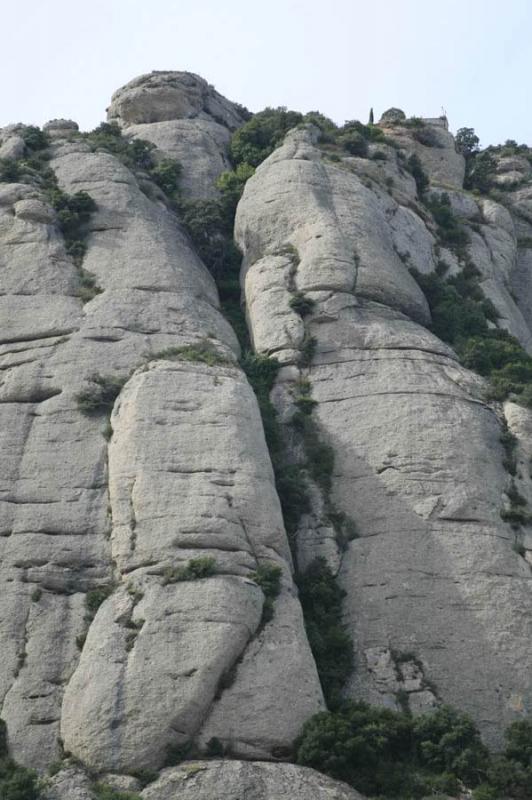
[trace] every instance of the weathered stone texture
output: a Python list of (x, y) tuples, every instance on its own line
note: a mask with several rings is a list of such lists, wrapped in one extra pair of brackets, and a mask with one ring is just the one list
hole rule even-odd
[[(0, 558), (4, 600), (0, 634), (2, 715), (8, 726), (11, 752), (22, 763), (43, 767), (57, 757), (60, 725), (67, 748), (94, 766), (114, 769), (162, 763), (166, 746), (195, 734), (208, 711), (222, 674), (240, 657), (261, 619), (262, 593), (249, 577), (263, 558), (283, 566), (287, 609), (293, 604), (290, 559), (255, 397), (237, 367), (196, 367), (159, 362), (143, 372), (147, 357), (164, 349), (210, 341), (231, 364), (239, 351), (234, 333), (219, 312), (215, 284), (167, 207), (144, 196), (132, 174), (110, 154), (90, 152), (84, 143), (55, 140), (51, 164), (65, 192), (88, 191), (98, 205), (91, 219), (83, 268), (92, 274), (102, 291), (83, 306), (80, 297), (80, 272), (68, 257), (52, 211), (39, 191), (27, 185), (1, 185), (0, 258), (2, 262), (1, 433), (5, 467), (2, 474)], [(281, 731), (268, 720), (259, 738), (261, 749), (290, 743), (301, 723), (323, 703), (299, 608), (288, 612), (298, 657), (294, 664), (305, 676), (297, 711)], [(103, 418), (82, 416), (75, 398), (93, 372), (128, 377), (139, 365), (142, 369), (128, 382), (113, 424), (115, 428), (109, 464)], [(196, 583), (164, 583), (162, 572), (210, 550), (216, 553), (221, 576)], [(85, 592), (101, 586), (122, 586), (101, 607), (93, 623), (86, 619)], [(289, 673), (281, 633), (273, 635), (273, 662), (278, 673)], [(125, 587), (140, 573), (145, 595), (138, 607)], [(273, 684), (260, 700), (275, 713), (281, 704)], [(130, 497), (139, 520), (133, 537)], [(257, 669), (244, 684), (254, 693)], [(72, 678), (61, 721), (62, 693)], [(226, 702), (232, 726), (239, 714)], [(166, 692), (176, 703), (169, 710)], [(147, 666), (159, 651), (158, 663)], [(139, 635), (132, 648), (132, 630)], [(254, 714), (250, 705), (241, 714)]]
[[(7, 722), (10, 753), (21, 763), (43, 770), (65, 750), (120, 790), (141, 792), (132, 770), (162, 768), (159, 778), (140, 793), (144, 800), (199, 800), (220, 796), (230, 800), (358, 800), (358, 793), (313, 771), (285, 763), (303, 723), (325, 706), (292, 575), (294, 569), (256, 399), (240, 367), (237, 337), (221, 313), (216, 286), (158, 187), (105, 152), (92, 152), (71, 120), (53, 120), (45, 127), (51, 139), (50, 163), (64, 192), (87, 191), (98, 205), (85, 230), (87, 249), (81, 268), (68, 256), (56, 213), (37, 184), (0, 183), (0, 716)], [(421, 129), (392, 108), (379, 123), (391, 141), (370, 143), (368, 157), (340, 156), (333, 146), (322, 148), (313, 125), (295, 128), (248, 181), (236, 215), (236, 239), (243, 252), (242, 280), (251, 339), (257, 352), (276, 356), (282, 365), (272, 396), (286, 437), (286, 455), (297, 462), (305, 457), (290, 425), (298, 378), (308, 378), (316, 406), (312, 412), (320, 436), (335, 452), (330, 503), (356, 525), (358, 537), (340, 549), (324, 489), (310, 481), (311, 506), (295, 535), (299, 569), (324, 555), (346, 591), (345, 620), (353, 639), (356, 665), (346, 695), (395, 708), (406, 699), (415, 714), (445, 701), (474, 716), (489, 745), (500, 746), (503, 726), (530, 713), (532, 527), (510, 528), (499, 513), (511, 503), (501, 435), (506, 426), (517, 438), (515, 487), (532, 506), (532, 412), (516, 404), (487, 402), (485, 381), (462, 367), (452, 349), (429, 332), (430, 306), (409, 269), (430, 275), (443, 260), (452, 276), (461, 268), (457, 254), (438, 246), (438, 228), (420, 199), (404, 158), (417, 153), (436, 194), (444, 191), (469, 236), (468, 253), (479, 270), (481, 286), (500, 314), (498, 322), (532, 352), (532, 196), (529, 161), (520, 156), (497, 156), (497, 182), (505, 187), (504, 204), (463, 191), (464, 163), (443, 120), (427, 120)], [(216, 198), (216, 177), (229, 166), (230, 133), (243, 123), (242, 111), (195, 74), (159, 71), (137, 78), (115, 93), (107, 115), (126, 135), (152, 141), (155, 159), (176, 158), (182, 163), (185, 199)], [(122, 378), (124, 383), (110, 416), (81, 414), (77, 398), (94, 373)], [(67, 761), (46, 787), (47, 800), (90, 800), (93, 774)], [(256, 569), (267, 564), (281, 568), (281, 589), (267, 623)], [(21, 124), (0, 129), (0, 158), (19, 158), (26, 153)], [(212, 752), (213, 740), (228, 756), (163, 768), (191, 744), (195, 755)], [(206, 342), (221, 358), (213, 366), (192, 359), (190, 348)], [(213, 558), (211, 573), (191, 580), (190, 560)], [(315, 303), (305, 318), (293, 306), (296, 292)], [(81, 302), (88, 273), (100, 291)], [(310, 368), (299, 366), (305, 348)]]
[(210, 761), (206, 762), (196, 762), (163, 771), (159, 780), (145, 789), (142, 794), (143, 800), (209, 800), (223, 795), (224, 800), (239, 800), (246, 798), (257, 800), (363, 800), (362, 795), (344, 784), (333, 780), (310, 769), (289, 764), (275, 764), (260, 762), (221, 761)]
[(200, 77), (185, 72), (154, 72), (133, 80), (114, 94), (108, 113), (109, 120), (119, 122), (128, 137), (137, 137), (151, 142), (158, 148), (159, 156), (167, 156), (179, 160), (183, 170), (181, 188), (186, 196), (192, 198), (205, 198), (213, 195), (216, 178), (223, 171), (231, 168), (227, 153), (232, 130), (243, 123), (240, 109), (219, 94)]
[[(428, 272), (434, 262), (431, 235), (418, 217), (413, 236), (410, 215), (376, 183), (370, 187), (362, 185), (351, 158), (346, 166), (326, 163), (313, 143), (312, 132), (297, 131), (260, 167), (247, 185), (237, 213), (236, 235), (244, 253), (243, 279), (252, 336), (259, 351), (274, 353), (286, 363), (295, 363), (305, 335), (316, 338), (317, 351), (308, 374), (318, 406), (314, 412), (324, 440), (334, 448), (333, 502), (355, 521), (360, 535), (343, 555), (339, 576), (346, 591), (346, 621), (354, 639), (357, 666), (350, 687), (351, 695), (395, 707), (397, 690), (406, 688), (416, 711), (431, 706), (437, 697), (471, 713), (491, 744), (498, 744), (502, 726), (525, 712), (531, 702), (530, 567), (513, 549), (514, 533), (499, 517), (509, 478), (502, 465), (501, 424), (495, 409), (484, 403), (484, 382), (459, 366), (451, 350), (418, 324), (428, 319), (427, 306), (402, 261), (424, 262)], [(472, 250), (494, 304), (507, 311), (502, 321), (527, 344), (531, 333), (506, 288), (515, 253), (515, 234), (508, 213), (486, 200), (483, 236), (473, 240)], [(289, 304), (296, 288), (315, 301), (315, 308), (304, 324)], [(417, 683), (400, 676), (401, 653), (413, 654), (424, 675)], [(392, 242), (408, 238), (409, 254), (399, 258)], [(475, 213), (471, 203), (464, 200), (464, 217)], [(304, 559), (308, 561), (309, 539), (304, 537)], [(389, 674), (375, 665), (389, 663)]]

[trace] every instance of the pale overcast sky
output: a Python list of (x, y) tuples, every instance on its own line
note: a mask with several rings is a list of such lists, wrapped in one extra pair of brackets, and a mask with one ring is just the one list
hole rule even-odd
[(268, 105), (284, 105), (297, 110), (319, 110), (341, 123), (347, 119), (367, 120), (370, 105), (374, 107), (376, 118), (391, 105), (403, 108), (408, 115), (438, 116), (445, 107), (453, 130), (463, 126), (474, 126), (484, 146), (511, 138), (532, 145), (532, 0), (292, 0), (92, 0), (26, 0), (22, 3), (3, 1), (2, 6), (2, 45), (0, 51), (0, 126), (19, 121), (41, 125), (55, 116), (75, 119), (82, 129), (90, 129), (105, 118), (105, 110), (113, 91), (134, 77), (154, 69), (174, 69), (198, 72), (226, 96), (256, 111)]

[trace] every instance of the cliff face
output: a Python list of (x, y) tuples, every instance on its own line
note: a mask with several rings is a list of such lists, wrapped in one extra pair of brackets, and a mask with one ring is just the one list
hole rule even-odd
[[(241, 284), (249, 330), (256, 353), (277, 357), (282, 366), (272, 393), (287, 458), (296, 464), (304, 457), (291, 425), (302, 379), (313, 397), (316, 429), (335, 454), (331, 491), (311, 482), (312, 500), (289, 544), (255, 395), (239, 365), (240, 344), (220, 310), (218, 289), (156, 184), (76, 135), (71, 123), (49, 125), (51, 166), (64, 193), (88, 192), (97, 206), (87, 223), (83, 266), (67, 252), (59, 218), (39, 181), (0, 182), (0, 433), (2, 452), (0, 508), (0, 714), (7, 724), (10, 752), (20, 763), (44, 769), (66, 750), (95, 771), (125, 774), (140, 768), (161, 769), (167, 750), (220, 740), (236, 760), (203, 762), (194, 775), (172, 767), (141, 793), (144, 798), (208, 798), (222, 782), (231, 797), (355, 798), (357, 793), (310, 770), (275, 762), (286, 755), (306, 719), (326, 708), (293, 577), (295, 559), (300, 570), (323, 555), (345, 591), (345, 622), (354, 642), (355, 667), (346, 695), (392, 708), (406, 701), (414, 713), (447, 702), (471, 714), (490, 746), (499, 747), (504, 725), (530, 712), (532, 537), (525, 523), (518, 533), (500, 516), (510, 486), (501, 436), (507, 428), (517, 437), (514, 485), (531, 504), (532, 413), (519, 404), (486, 400), (486, 381), (460, 364), (452, 348), (429, 331), (430, 305), (409, 269), (431, 276), (443, 258), (451, 275), (461, 272), (455, 252), (438, 245), (435, 221), (419, 202), (415, 182), (400, 154), (417, 155), (435, 190), (447, 192), (453, 211), (469, 234), (469, 248), (485, 295), (498, 311), (498, 323), (532, 353), (532, 192), (527, 159), (500, 158), (496, 181), (511, 186), (504, 205), (463, 191), (464, 163), (445, 127), (430, 125), (436, 144), (422, 145), (405, 124), (383, 119), (387, 143), (369, 146), (378, 159), (332, 154), (321, 146), (315, 125), (294, 128), (247, 182), (236, 215), (235, 238), (243, 253)], [(215, 180), (229, 165), (230, 134), (244, 122), (243, 112), (194, 75), (168, 72), (138, 78), (115, 93), (108, 113), (127, 139), (151, 141), (157, 159), (176, 158), (182, 163), (182, 192), (188, 200), (215, 198)], [(110, 421), (80, 411), (79, 398), (96, 376), (121, 380)], [(49, 798), (89, 797), (84, 775), (60, 772)], [(257, 574), (274, 566), (281, 578), (273, 615), (265, 613), (265, 592)], [(19, 127), (0, 130), (0, 158), (19, 158), (25, 151)], [(354, 521), (359, 536), (340, 548), (326, 507)], [(205, 572), (195, 581), (182, 572), (199, 559)], [(297, 313), (294, 296), (308, 298), (309, 313)], [(203, 347), (211, 361), (189, 357)], [(88, 274), (96, 292), (83, 296)]]

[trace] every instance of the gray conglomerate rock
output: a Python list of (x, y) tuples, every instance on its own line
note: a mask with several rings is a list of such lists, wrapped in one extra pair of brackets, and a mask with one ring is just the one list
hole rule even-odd
[(228, 156), (228, 147), (232, 131), (244, 123), (241, 109), (216, 92), (205, 80), (194, 74), (185, 72), (152, 72), (128, 83), (114, 94), (108, 112), (108, 119), (119, 123), (128, 137), (139, 138), (152, 142), (156, 146), (159, 157), (168, 156), (178, 160), (182, 166), (181, 190), (187, 198), (204, 198), (213, 196), (215, 180), (222, 171), (232, 168)]
[[(77, 123), (59, 119), (47, 123), (50, 163), (64, 192), (88, 191), (97, 206), (84, 231), (87, 250), (80, 265), (68, 255), (58, 213), (26, 165), (21, 183), (0, 182), (0, 715), (6, 721), (10, 756), (42, 773), (56, 761), (43, 783), (45, 800), (93, 800), (96, 781), (149, 800), (362, 800), (356, 791), (312, 770), (287, 763), (305, 720), (326, 708), (292, 573), (323, 555), (345, 591), (344, 619), (353, 640), (355, 665), (345, 696), (420, 714), (446, 702), (473, 715), (490, 747), (500, 748), (504, 726), (532, 713), (531, 648), (532, 525), (503, 522), (517, 496), (532, 507), (532, 411), (514, 402), (489, 401), (486, 381), (461, 366), (453, 350), (430, 331), (430, 305), (410, 271), (458, 275), (460, 256), (440, 243), (438, 226), (418, 192), (407, 158), (417, 155), (430, 181), (428, 197), (444, 193), (468, 237), (467, 252), (498, 315), (497, 323), (532, 353), (532, 195), (530, 162), (521, 154), (496, 153), (495, 192), (481, 197), (463, 190), (464, 162), (443, 119), (410, 120), (392, 108), (379, 123), (387, 138), (368, 145), (368, 158), (343, 154), (336, 146), (321, 147), (318, 128), (308, 125), (292, 130), (247, 183), (236, 217), (235, 237), (243, 252), (242, 281), (249, 332), (256, 352), (274, 356), (282, 363), (272, 395), (283, 434), (284, 457), (304, 465), (307, 455), (292, 423), (298, 392), (310, 390), (317, 435), (335, 453), (331, 495), (309, 478), (310, 503), (289, 546), (257, 401), (239, 364), (240, 344), (221, 311), (216, 285), (158, 186), (76, 135)], [(230, 166), (230, 136), (246, 119), (246, 111), (192, 73), (163, 71), (140, 76), (115, 92), (107, 115), (127, 137), (149, 140), (156, 162), (169, 156), (181, 162), (184, 200), (216, 199), (216, 178)], [(94, 387), (93, 374), (121, 381), (108, 414), (82, 414), (79, 393)], [(0, 129), (0, 159), (30, 156), (21, 123)], [(261, 569), (278, 567), (281, 586), (268, 619)], [(342, 546), (333, 522), (335, 513), (351, 533)], [(198, 346), (211, 351), (213, 364), (198, 360)], [(143, 789), (141, 781), (154, 769), (159, 776)], [(223, 761), (206, 757), (224, 751)]]
[[(351, 158), (344, 164), (327, 162), (317, 147), (312, 132), (297, 130), (257, 170), (247, 184), (237, 211), (236, 236), (245, 256), (242, 273), (249, 323), (256, 348), (294, 365), (308, 335), (314, 337), (317, 349), (310, 369), (302, 374), (310, 381), (322, 438), (334, 448), (333, 503), (355, 521), (359, 536), (342, 556), (339, 577), (346, 592), (346, 622), (353, 636), (357, 665), (350, 686), (351, 695), (396, 708), (398, 691), (408, 691), (411, 708), (419, 712), (442, 700), (470, 712), (491, 744), (499, 745), (502, 726), (526, 712), (532, 701), (531, 664), (530, 567), (514, 548), (515, 533), (499, 516), (510, 480), (503, 466), (501, 411), (484, 402), (485, 388), (481, 379), (459, 366), (452, 350), (418, 324), (427, 320), (423, 299), (402, 261), (421, 261), (415, 242), (427, 242), (426, 272), (434, 262), (429, 231), (410, 240), (410, 252), (399, 259), (386, 218), (396, 220), (394, 237), (405, 238), (396, 201), (383, 191), (384, 177), (368, 186), (361, 182)], [(530, 331), (506, 288), (515, 255), (514, 223), (502, 211), (498, 219), (486, 200), (483, 247), (501, 251), (498, 259), (479, 251), (476, 260), (498, 308), (505, 308), (508, 327), (528, 344)], [(289, 302), (297, 290), (316, 302), (312, 314), (302, 321)], [(289, 389), (293, 377), (280, 375), (280, 398), (284, 381)], [(303, 538), (306, 562), (310, 545), (307, 533)]]
[(407, 126), (403, 119), (388, 119), (384, 114), (379, 125), (386, 135), (399, 146), (409, 155), (415, 154), (419, 159), (432, 184), (441, 185), (449, 189), (455, 188), (461, 189), (463, 184), (465, 171), (465, 159), (455, 148), (454, 138), (440, 119), (432, 120), (422, 120), (417, 127)]
[[(286, 714), (283, 684), (272, 682), (259, 700), (281, 726), (266, 718), (264, 730), (243, 724), (244, 748), (266, 756), (272, 747), (288, 747), (305, 719), (323, 706), (322, 696), (290, 576), (290, 557), (255, 398), (235, 362), (239, 349), (233, 332), (221, 314), (214, 282), (171, 213), (140, 191), (135, 176), (111, 155), (91, 152), (84, 143), (57, 140), (53, 147), (51, 164), (65, 192), (88, 191), (98, 206), (91, 218), (82, 274), (71, 261), (46, 198), (33, 186), (2, 184), (0, 195), (0, 259), (2, 263), (1, 432), (3, 454), (0, 551), (3, 610), (0, 631), (0, 696), (11, 752), (22, 763), (43, 768), (58, 756), (61, 726), (66, 748), (97, 768), (120, 769), (157, 766), (165, 759), (165, 748), (197, 733), (209, 711), (223, 674), (243, 655), (251, 636), (268, 637), (272, 674), (302, 678), (296, 714)], [(93, 373), (127, 377), (141, 367), (124, 389), (126, 430), (115, 430), (131, 463), (109, 460), (104, 417), (82, 415), (75, 399)], [(276, 620), (258, 632), (263, 594), (250, 577), (260, 561), (276, 561), (283, 569), (282, 630), (275, 634)], [(169, 347), (190, 346), (207, 341), (227, 360), (228, 366), (179, 369), (163, 361), (147, 368), (149, 357)], [(165, 583), (163, 573), (215, 549), (222, 575), (207, 581), (214, 594), (202, 591), (202, 582)], [(165, 481), (157, 441), (168, 442), (170, 429), (177, 435), (176, 452), (182, 447), (183, 419), (190, 420), (190, 458), (175, 470), (170, 452)], [(233, 512), (231, 489), (245, 457), (240, 423), (245, 406), (249, 414), (248, 471)], [(130, 538), (129, 491), (147, 480), (149, 494), (141, 493), (138, 529)], [(100, 587), (117, 588), (92, 621), (86, 607), (86, 593)], [(257, 684), (259, 652), (242, 660), (243, 686), (253, 695)], [(83, 305), (80, 295), (82, 275), (89, 273), (101, 291)], [(145, 585), (141, 614), (127, 588), (139, 572)], [(228, 738), (239, 740), (234, 730), (239, 713), (226, 701)], [(138, 433), (146, 417), (152, 426), (147, 440), (128, 436), (127, 425)], [(164, 485), (170, 505), (154, 507), (156, 488)], [(215, 460), (187, 476), (193, 456)], [(174, 707), (167, 709), (158, 681), (173, 690)], [(282, 653), (287, 624), (292, 644), (290, 664)], [(211, 404), (213, 421), (201, 423), (204, 403)], [(159, 666), (144, 670), (155, 652), (160, 652)], [(189, 508), (188, 526), (182, 518), (182, 539), (176, 521)], [(129, 704), (116, 703), (127, 686)], [(156, 694), (147, 704), (146, 682)], [(255, 715), (249, 703), (240, 716)], [(262, 521), (255, 517), (262, 498)], [(181, 671), (174, 650), (186, 664)], [(218, 408), (222, 392), (228, 401)], [(211, 620), (210, 605), (219, 609)]]
[(143, 800), (212, 800), (216, 797), (222, 797), (226, 800), (302, 800), (363, 800), (362, 795), (345, 784), (333, 780), (310, 769), (289, 764), (275, 764), (263, 762), (223, 761), (195, 762), (163, 771), (159, 780), (147, 787), (142, 793)]
[[(109, 479), (112, 557), (126, 584), (102, 604), (90, 629), (78, 667), (66, 689), (61, 728), (66, 747), (91, 766), (116, 770), (161, 766), (169, 746), (183, 746), (194, 737), (219, 691), (217, 726), (214, 734), (238, 753), (267, 756), (273, 747), (289, 747), (305, 720), (323, 706), (317, 676), (304, 633), (300, 605), (291, 598), (290, 556), (255, 397), (239, 369), (155, 361), (148, 370), (139, 372), (126, 384), (112, 418), (113, 433), (109, 453)], [(263, 631), (259, 631), (263, 594), (251, 578), (258, 564), (278, 564), (284, 571), (285, 590), (276, 602), (277, 613)], [(215, 558), (216, 574), (203, 580), (176, 581), (171, 570), (201, 555)], [(228, 701), (219, 686), (232, 669), (237, 671)], [(291, 704), (287, 713), (288, 690)]]

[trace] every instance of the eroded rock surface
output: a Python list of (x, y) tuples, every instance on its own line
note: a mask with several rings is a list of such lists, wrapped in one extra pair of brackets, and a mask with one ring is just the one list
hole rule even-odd
[[(358, 800), (358, 793), (315, 772), (285, 763), (304, 722), (325, 705), (292, 574), (323, 555), (346, 591), (345, 620), (353, 640), (356, 666), (345, 696), (419, 713), (446, 701), (473, 716), (489, 744), (498, 748), (505, 725), (530, 713), (532, 526), (511, 527), (500, 515), (511, 507), (512, 486), (532, 506), (532, 412), (512, 402), (488, 402), (484, 380), (461, 366), (453, 350), (429, 331), (430, 307), (410, 269), (429, 275), (445, 264), (449, 276), (460, 272), (459, 256), (439, 243), (437, 224), (419, 198), (407, 158), (417, 155), (430, 180), (429, 196), (445, 192), (455, 215), (469, 233), (468, 253), (503, 326), (532, 353), (532, 197), (528, 159), (497, 155), (497, 200), (463, 191), (464, 162), (443, 119), (412, 121), (393, 108), (379, 122), (388, 139), (368, 145), (368, 158), (351, 156), (320, 144), (317, 127), (294, 129), (248, 181), (237, 211), (236, 238), (244, 254), (242, 278), (249, 329), (256, 352), (275, 356), (282, 364), (272, 395), (285, 436), (285, 457), (304, 463), (304, 448), (291, 427), (297, 394), (304, 386), (318, 435), (335, 452), (331, 493), (309, 479), (310, 505), (297, 530), (293, 565), (256, 398), (238, 364), (239, 342), (220, 309), (216, 285), (159, 189), (83, 139), (70, 119), (48, 123), (50, 164), (64, 192), (87, 191), (97, 204), (84, 232), (87, 249), (81, 264), (68, 255), (58, 216), (38, 182), (0, 183), (0, 551), (0, 715), (7, 725), (11, 756), (42, 771), (66, 752), (75, 758), (46, 783), (46, 800), (89, 800), (96, 775), (119, 790), (139, 792), (144, 800), (199, 800), (220, 796), (232, 800)], [(216, 177), (227, 168), (230, 136), (247, 115), (198, 76), (183, 72), (156, 72), (138, 77), (114, 94), (107, 116), (128, 136), (153, 142), (155, 159), (176, 158), (182, 163), (185, 200), (216, 198)], [(78, 398), (94, 374), (122, 381), (111, 414), (82, 414)], [(28, 152), (19, 123), (0, 130), (0, 158), (20, 159)], [(268, 621), (257, 569), (279, 567), (281, 588)], [(341, 547), (333, 514), (351, 524), (352, 541)], [(143, 790), (131, 771), (157, 769), (160, 777)], [(515, 436), (513, 484), (502, 437)], [(200, 756), (227, 754), (170, 767), (185, 754)], [(198, 360), (198, 347), (208, 349), (213, 363)]]
[(264, 762), (210, 761), (194, 763), (163, 771), (159, 780), (145, 789), (142, 794), (143, 800), (206, 800), (219, 796), (223, 788), (223, 800), (239, 800), (243, 798), (252, 798), (256, 800), (335, 800), (362, 800), (362, 795), (344, 784), (333, 780), (310, 769), (289, 764), (271, 764)]
[[(60, 732), (69, 751), (98, 768), (131, 769), (136, 765), (158, 766), (165, 760), (165, 748), (193, 737), (210, 711), (222, 677), (246, 651), (251, 637), (267, 638), (272, 674), (302, 674), (298, 711), (280, 726), (267, 719), (263, 730), (242, 724), (244, 747), (266, 756), (273, 747), (288, 747), (303, 721), (323, 704), (321, 692), (294, 593), (288, 549), (256, 401), (235, 361), (239, 350), (233, 331), (220, 313), (215, 285), (174, 218), (163, 204), (149, 200), (130, 171), (108, 153), (91, 153), (85, 143), (58, 138), (53, 146), (51, 166), (65, 192), (88, 191), (98, 206), (91, 220), (82, 272), (69, 258), (53, 212), (37, 188), (24, 184), (1, 184), (0, 250), (2, 262), (1, 429), (4, 458), (0, 552), (4, 600), (0, 632), (2, 718), (7, 722), (11, 753), (22, 763), (43, 768), (58, 756)], [(82, 415), (75, 399), (92, 374), (121, 376), (127, 382), (113, 420), (115, 430), (108, 455), (104, 417)], [(274, 633), (275, 621), (259, 631), (263, 596), (251, 575), (263, 559), (283, 568), (282, 629)], [(194, 346), (209, 341), (229, 366), (182, 366), (148, 359), (169, 347)], [(204, 552), (216, 552), (217, 576), (199, 582), (168, 582), (164, 575)], [(240, 747), (237, 719), (254, 713), (251, 705), (236, 711), (231, 702), (223, 703), (232, 725), (216, 729)], [(282, 686), (273, 682), (260, 700), (277, 721), (285, 701)], [(113, 592), (91, 621), (85, 594), (101, 587)], [(256, 692), (258, 656), (249, 655), (242, 667), (246, 691)], [(101, 291), (83, 305), (80, 295), (82, 277), (89, 272)], [(291, 633), (293, 664), (282, 654), (287, 624)], [(126, 588), (139, 583), (142, 600)], [(158, 665), (146, 667), (159, 652)]]
[[(319, 148), (313, 130), (297, 130), (257, 170), (247, 184), (237, 212), (236, 235), (244, 254), (243, 278), (252, 337), (259, 351), (274, 354), (286, 364), (296, 364), (309, 336), (317, 343), (311, 367), (301, 374), (310, 381), (322, 438), (334, 448), (333, 500), (337, 508), (355, 520), (360, 538), (351, 542), (342, 557), (338, 576), (347, 593), (346, 620), (354, 640), (357, 663), (349, 694), (395, 708), (399, 691), (408, 692), (413, 710), (423, 710), (442, 700), (471, 712), (491, 744), (499, 744), (502, 719), (506, 724), (531, 706), (530, 564), (513, 549), (515, 532), (501, 520), (500, 511), (508, 481), (500, 442), (502, 411), (485, 403), (483, 381), (458, 365), (454, 352), (421, 326), (429, 318), (423, 295), (408, 273), (406, 262), (427, 273), (434, 268), (435, 251), (430, 225), (412, 203), (401, 205), (410, 185), (393, 185), (393, 197), (385, 189), (389, 167), (384, 161), (370, 181), (358, 172), (360, 159), (346, 158), (344, 163), (331, 163)], [(478, 240), (473, 236), (472, 249), (488, 294), (502, 313), (502, 322), (527, 345), (531, 332), (507, 289), (516, 254), (514, 221), (506, 210), (484, 200)], [(288, 421), (284, 398), (296, 391), (292, 367), (281, 374), (277, 395), (280, 411)], [(315, 301), (313, 313), (303, 320), (290, 303), (296, 291)], [(318, 519), (314, 550), (326, 555)], [(308, 564), (309, 531), (302, 531), (303, 561)], [(441, 179), (438, 165), (425, 161), (430, 177)]]
[(136, 137), (152, 142), (161, 154), (177, 159), (183, 167), (181, 187), (186, 196), (192, 198), (210, 197), (215, 193), (214, 186), (216, 179), (221, 172), (231, 168), (227, 152), (232, 131), (244, 122), (241, 108), (223, 97), (200, 77), (187, 72), (153, 72), (133, 80), (114, 94), (108, 113), (108, 120), (119, 122), (127, 136)]

